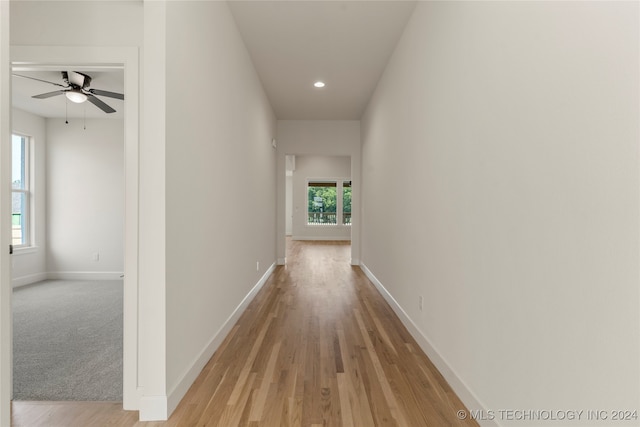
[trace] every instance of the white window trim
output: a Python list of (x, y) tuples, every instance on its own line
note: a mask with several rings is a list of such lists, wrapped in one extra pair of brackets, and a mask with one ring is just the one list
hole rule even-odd
[(34, 220), (32, 204), (33, 196), (32, 188), (33, 176), (32, 177), (33, 169), (33, 137), (19, 132), (12, 132), (12, 136), (17, 136), (23, 138), (25, 141), (25, 155), (24, 188), (18, 189), (11, 188), (12, 193), (17, 192), (22, 193), (26, 195), (26, 200), (25, 205), (26, 215), (24, 215), (23, 220), (26, 219), (26, 223), (23, 230), (26, 235), (26, 243), (15, 245), (13, 245), (14, 250), (24, 253), (32, 252), (24, 249), (34, 248), (32, 226)]

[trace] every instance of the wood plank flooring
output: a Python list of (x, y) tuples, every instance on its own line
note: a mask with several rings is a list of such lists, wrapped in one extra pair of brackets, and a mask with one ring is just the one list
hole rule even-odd
[[(456, 412), (464, 407), (440, 374), (420, 349), (388, 305), (358, 267), (349, 266), (349, 245), (341, 242), (304, 242), (290, 241), (288, 247), (288, 265), (279, 267), (251, 304), (207, 365), (169, 420), (165, 422), (134, 422), (137, 412), (125, 412), (110, 403), (76, 404), (13, 402), (13, 425), (35, 427), (102, 425), (142, 427), (245, 427), (326, 426), (358, 427), (477, 426), (474, 421), (457, 419)], [(92, 409), (85, 405), (93, 405), (95, 420), (89, 413)]]
[(12, 406), (11, 426), (16, 427), (70, 427), (135, 426), (138, 419), (138, 411), (122, 411), (122, 402), (78, 402), (72, 401), (50, 402), (26, 401), (13, 401)]

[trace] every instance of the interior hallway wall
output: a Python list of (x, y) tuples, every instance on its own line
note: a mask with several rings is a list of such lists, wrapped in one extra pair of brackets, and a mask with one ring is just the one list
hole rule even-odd
[[(390, 293), (442, 371), (468, 405), (496, 411), (502, 409), (531, 409), (638, 410), (640, 401), (639, 194), (639, 6), (637, 2), (419, 2), (362, 120), (363, 156), (363, 263)], [(541, 425), (504, 419), (496, 412), (496, 419), (483, 421), (482, 425)], [(424, 309), (420, 311), (417, 297), (424, 296)], [(616, 424), (610, 418), (605, 421), (587, 425)]]
[(143, 1), (97, 0), (89, 2), (69, 0), (35, 0), (31, 1), (11, 1), (11, 45), (34, 46), (48, 45), (57, 46), (142, 46), (143, 28), (142, 22), (143, 10)]
[(285, 158), (285, 231), (287, 236), (291, 236), (293, 232), (293, 175), (295, 171), (295, 156), (291, 155), (287, 155)]
[(285, 231), (287, 236), (291, 236), (293, 232), (293, 175), (287, 175), (285, 185), (286, 205), (285, 209), (286, 223)]
[[(272, 144), (277, 122), (226, 2), (166, 2), (166, 228), (167, 232), (166, 261), (167, 389), (170, 412), (185, 392), (232, 326), (251, 292), (268, 275), (275, 263), (275, 245), (276, 155)], [(185, 78), (191, 79), (196, 72), (212, 84), (185, 84)]]

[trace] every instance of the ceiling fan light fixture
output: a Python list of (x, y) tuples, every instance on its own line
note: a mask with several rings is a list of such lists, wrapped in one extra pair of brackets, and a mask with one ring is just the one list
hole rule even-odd
[(85, 94), (78, 90), (73, 90), (65, 92), (65, 96), (71, 101), (75, 103), (81, 103), (85, 102), (88, 98)]

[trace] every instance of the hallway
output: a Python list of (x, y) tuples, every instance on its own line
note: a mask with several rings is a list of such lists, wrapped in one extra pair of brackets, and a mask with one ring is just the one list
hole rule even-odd
[[(248, 308), (220, 348), (209, 362), (168, 422), (137, 422), (134, 426), (223, 426), (428, 426), (477, 425), (458, 420), (455, 413), (464, 407), (360, 269), (349, 265), (349, 245), (345, 242), (312, 242), (290, 241), (288, 247), (288, 265), (278, 268)], [(117, 425), (131, 425), (123, 417), (124, 411), (98, 409), (94, 418), (83, 415), (83, 422)], [(20, 425), (36, 426), (44, 418), (50, 427), (57, 422), (49, 416), (29, 422), (24, 416), (29, 412), (28, 403), (19, 402)], [(69, 415), (73, 408), (66, 404), (65, 426), (71, 425)], [(47, 409), (42, 404), (29, 409), (33, 411)], [(78, 410), (85, 404), (77, 404)]]
[[(104, 88), (97, 69), (124, 70), (123, 105), (124, 152), (98, 158), (124, 163), (124, 215), (106, 216), (124, 226), (124, 240), (107, 251), (124, 251), (124, 267), (108, 262), (106, 244), (64, 246), (82, 261), (78, 266), (58, 262), (60, 245), (51, 225), (69, 216), (51, 215), (54, 192), (79, 200), (105, 196), (87, 181), (86, 161), (66, 153), (70, 181), (88, 187), (79, 192), (48, 178), (58, 158), (48, 147), (72, 129), (85, 128), (84, 115), (66, 111), (66, 96), (33, 98), (51, 89), (52, 80), (20, 99), (0, 95), (0, 169), (8, 173), (12, 168), (11, 134), (31, 137), (29, 178), (32, 194), (20, 218), (34, 217), (30, 245), (0, 254), (0, 425), (50, 426), (89, 425), (135, 426), (138, 417), (159, 422), (138, 425), (217, 425), (320, 424), (458, 425), (443, 378), (478, 418), (508, 409), (640, 412), (640, 169), (638, 116), (640, 112), (640, 2), (270, 1), (32, 1), (0, 1), (0, 94), (14, 95), (15, 75), (42, 67), (62, 78), (62, 72), (87, 71), (95, 88)], [(59, 274), (124, 276), (123, 405), (73, 402), (11, 403), (12, 353), (11, 288)], [(308, 225), (308, 184), (345, 178), (353, 190), (351, 230), (351, 260), (383, 294), (384, 302), (360, 272), (345, 263), (326, 265), (321, 260), (341, 256), (340, 246), (324, 243), (297, 250), (301, 257), (285, 265), (288, 205), (306, 232)], [(350, 157), (350, 175), (304, 174), (292, 204), (287, 203), (288, 156)], [(390, 305), (443, 375), (436, 374), (385, 303)], [(9, 213), (14, 188), (6, 179), (0, 202)], [(88, 121), (118, 122), (89, 102), (99, 117)], [(512, 425), (513, 419), (483, 419), (482, 425)], [(10, 246), (9, 215), (0, 243)], [(56, 114), (42, 111), (47, 102), (56, 103)], [(91, 221), (103, 232), (102, 212)], [(82, 152), (97, 154), (92, 142)], [(54, 95), (76, 89), (63, 85)]]

